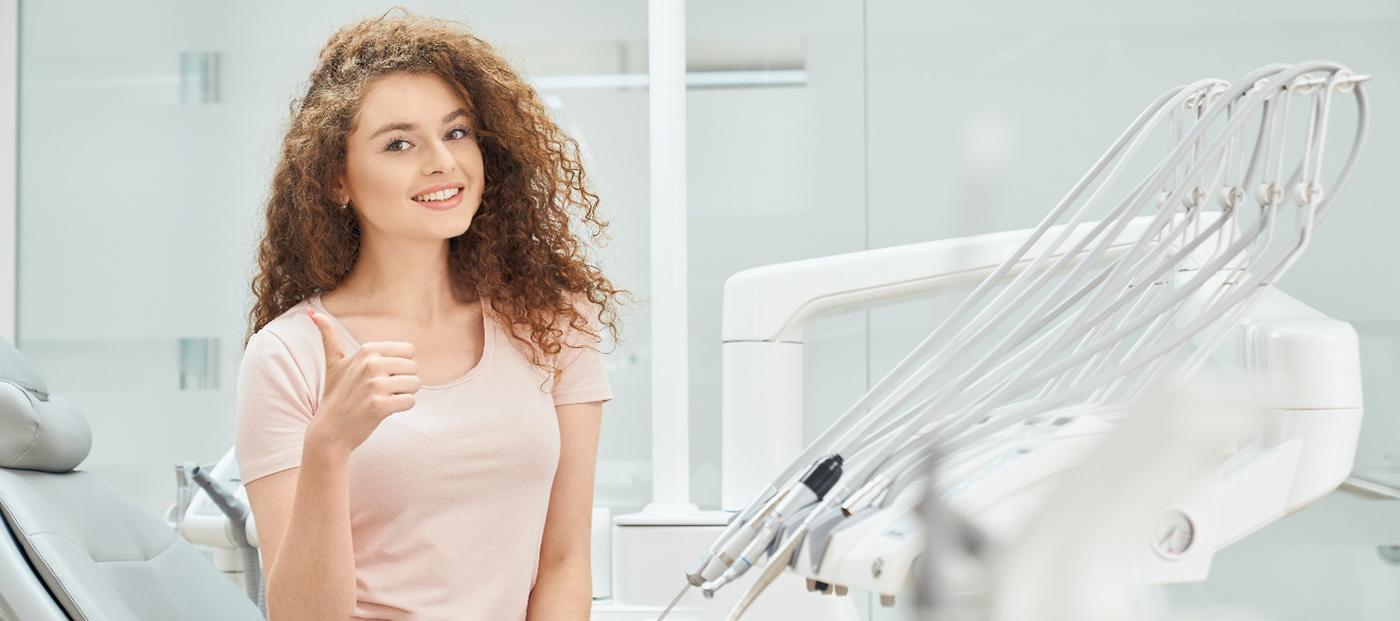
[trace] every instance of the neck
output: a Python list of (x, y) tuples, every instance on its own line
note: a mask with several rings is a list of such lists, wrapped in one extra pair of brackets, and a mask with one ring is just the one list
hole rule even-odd
[(427, 243), (420, 240), (396, 240), (393, 244), (373, 243), (374, 236), (365, 236), (362, 240), (359, 256), (351, 272), (336, 290), (351, 298), (357, 313), (396, 317), (430, 326), (460, 310), (462, 302), (456, 298), (448, 267), (448, 240), (437, 240)]

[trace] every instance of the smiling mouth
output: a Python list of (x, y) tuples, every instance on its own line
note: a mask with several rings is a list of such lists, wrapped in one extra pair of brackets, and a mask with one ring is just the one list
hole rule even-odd
[(452, 199), (461, 192), (461, 188), (452, 188), (450, 189), (411, 198), (413, 200), (422, 203), (432, 203), (443, 202)]

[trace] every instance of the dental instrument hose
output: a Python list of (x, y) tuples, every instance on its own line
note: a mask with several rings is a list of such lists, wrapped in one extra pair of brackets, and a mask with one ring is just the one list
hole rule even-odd
[[(751, 519), (737, 518), (733, 520), (706, 556), (701, 559), (687, 576), (687, 583), (657, 619), (661, 621), (666, 617), (691, 586), (703, 586), (706, 598), (712, 597), (714, 590), (744, 574), (756, 559), (759, 553), (769, 547), (774, 534), (787, 516), (808, 505), (820, 501), (841, 478), (843, 459), (839, 454), (832, 454), (811, 466), (801, 478), (800, 484), (791, 488), (787, 494), (774, 492), (764, 503), (762, 509), (755, 511)], [(762, 518), (762, 524), (756, 532), (750, 527), (751, 535), (742, 536), (741, 529)], [(719, 576), (705, 575), (723, 569)]]
[(803, 475), (800, 486), (796, 486), (766, 518), (757, 534), (721, 576), (702, 585), (706, 598), (712, 597), (715, 590), (741, 576), (756, 563), (761, 553), (770, 547), (772, 539), (787, 517), (807, 506), (822, 500), (836, 483), (841, 479), (843, 459), (839, 454), (833, 454), (816, 463)]
[(663, 621), (692, 586), (699, 586), (721, 575), (737, 553), (751, 539), (739, 536), (741, 529), (750, 525), (753, 519), (764, 516), (784, 494), (770, 484), (747, 505), (747, 509), (736, 513), (731, 518), (726, 528), (686, 574), (686, 582), (658, 617), (656, 621)]
[(230, 521), (232, 537), (240, 550), (244, 567), (245, 590), (248, 597), (265, 610), (265, 593), (257, 550), (249, 542), (246, 527), (246, 521), (250, 514), (250, 507), (217, 481), (213, 479), (205, 469), (197, 465), (188, 469), (188, 474), (193, 481), (208, 494), (211, 500)]

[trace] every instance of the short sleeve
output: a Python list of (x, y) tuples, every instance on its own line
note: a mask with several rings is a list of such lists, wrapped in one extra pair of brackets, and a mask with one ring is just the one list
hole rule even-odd
[[(556, 356), (555, 367), (561, 372), (551, 391), (555, 406), (611, 400), (613, 395), (607, 376), (601, 345), (601, 339), (567, 325), (560, 352)], [(581, 310), (595, 333), (601, 334), (601, 325), (592, 314)]]
[(267, 330), (260, 330), (250, 338), (242, 359), (235, 392), (235, 455), (244, 484), (270, 474), (300, 466), (304, 435), (314, 413), (306, 378), (283, 340)]

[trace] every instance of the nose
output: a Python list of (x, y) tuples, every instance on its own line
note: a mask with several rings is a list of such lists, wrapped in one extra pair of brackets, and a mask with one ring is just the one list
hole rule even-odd
[(456, 169), (455, 155), (444, 141), (437, 140), (430, 143), (430, 148), (424, 150), (426, 161), (424, 175), (430, 175), (436, 172), (449, 172)]

